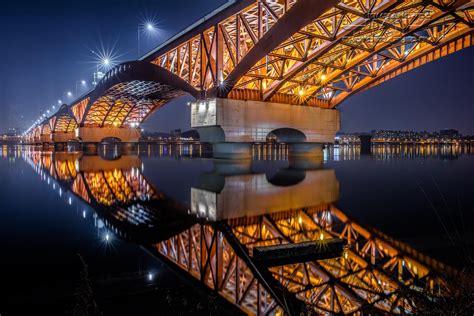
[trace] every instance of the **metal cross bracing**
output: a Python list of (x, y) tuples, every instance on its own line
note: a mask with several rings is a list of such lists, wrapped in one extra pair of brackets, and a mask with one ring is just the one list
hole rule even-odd
[(246, 5), (219, 13), (212, 25), (203, 24), (158, 49), (144, 59), (167, 69), (209, 96), (268, 101), (333, 108), (352, 94), (380, 83), (394, 76), (467, 47), (473, 45), (473, 1), (425, 0), (396, 1), (392, 0), (300, 1), (274, 0), (240, 1)]
[(51, 133), (51, 127), (49, 119), (48, 119), (44, 121), (40, 127), (40, 135), (50, 135)]
[[(83, 121), (83, 126), (99, 126), (97, 127), (112, 126), (119, 127), (132, 126), (136, 123), (140, 123), (156, 109), (167, 102), (167, 100), (184, 95), (174, 91), (170, 86), (164, 86), (158, 83), (133, 81), (126, 83), (122, 83), (112, 88), (91, 105), (86, 116)], [(155, 94), (162, 94), (163, 99), (152, 99)]]
[(72, 110), (80, 126), (89, 127), (136, 127), (152, 113), (166, 103), (187, 93), (197, 97), (197, 91), (178, 77), (167, 71), (150, 63), (136, 61), (122, 64), (109, 71), (99, 83), (94, 91), (84, 100), (72, 106)]
[[(415, 311), (411, 300), (403, 295), (405, 289), (426, 290), (436, 295), (443, 295), (445, 283), (441, 273), (456, 273), (453, 269), (438, 261), (420, 253), (411, 247), (374, 230), (368, 229), (351, 220), (340, 210), (330, 205), (261, 216), (252, 219), (246, 218), (224, 221), (223, 226), (209, 223), (200, 223), (166, 241), (154, 245), (157, 252), (250, 314), (268, 314), (291, 313), (284, 304), (280, 305), (270, 293), (279, 286), (267, 287), (275, 280), (288, 291), (292, 295), (306, 304), (307, 309), (322, 314), (409, 313)], [(253, 269), (252, 252), (254, 248), (285, 243), (297, 243), (315, 240), (326, 240), (334, 238), (343, 238), (347, 244), (343, 257), (268, 268), (274, 280), (262, 279), (263, 272)], [(248, 258), (241, 258), (228, 240), (235, 237), (246, 250)], [(231, 237), (223, 233), (226, 227), (230, 230)]]
[(66, 104), (63, 104), (55, 115), (52, 116), (49, 120), (50, 125), (53, 133), (70, 133), (74, 132), (78, 125), (73, 112), (71, 110)]

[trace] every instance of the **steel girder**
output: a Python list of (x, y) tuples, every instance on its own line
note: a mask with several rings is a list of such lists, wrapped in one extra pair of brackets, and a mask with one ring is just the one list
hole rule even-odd
[(208, 96), (215, 96), (317, 106), (329, 108), (335, 107), (349, 96), (390, 78), (393, 72), (402, 73), (414, 68), (405, 66), (422, 59), (419, 65), (434, 60), (432, 52), (438, 50), (447, 52), (439, 55), (441, 57), (472, 45), (474, 13), (473, 1), (421, 0), (399, 1), (395, 0), (341, 1), (281, 0), (256, 0), (240, 2), (240, 7), (232, 6), (207, 19), (200, 25), (177, 37), (143, 59), (165, 68)]

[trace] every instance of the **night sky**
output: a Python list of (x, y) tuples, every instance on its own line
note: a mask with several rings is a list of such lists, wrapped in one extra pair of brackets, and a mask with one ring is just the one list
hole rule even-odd
[[(87, 80), (90, 85), (96, 65), (93, 51), (114, 51), (118, 62), (137, 59), (137, 26), (149, 17), (157, 21), (159, 31), (153, 35), (141, 34), (141, 52), (146, 52), (225, 2), (221, 0), (127, 1), (123, 0), (39, 1), (3, 1), (0, 12), (0, 133), (11, 127), (26, 128), (46, 109), (56, 104), (57, 100), (72, 101), (62, 96), (65, 91), (75, 92), (78, 81)], [(339, 107), (342, 113), (342, 130), (347, 132), (368, 131), (373, 129), (422, 130), (434, 131), (444, 128), (457, 128), (464, 134), (474, 134), (473, 114), (474, 82), (474, 48), (470, 48), (419, 68), (372, 89), (351, 97)], [(147, 130), (166, 131), (176, 128), (189, 129), (190, 114), (186, 103), (189, 99), (184, 98), (169, 104), (154, 114), (144, 125)], [(82, 93), (85, 89), (78, 84), (78, 91)]]

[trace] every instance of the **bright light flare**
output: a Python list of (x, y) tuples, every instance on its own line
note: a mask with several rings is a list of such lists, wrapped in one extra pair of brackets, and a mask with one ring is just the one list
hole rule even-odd
[(305, 91), (303, 91), (305, 90), (301, 87), (298, 92), (299, 96), (302, 96), (300, 97), (304, 96)]
[(92, 53), (93, 53), (96, 67), (96, 71), (107, 72), (118, 64), (119, 64), (119, 56), (116, 55), (115, 50), (115, 45), (111, 48), (106, 48), (102, 45), (101, 44), (101, 48), (97, 50), (93, 50)]

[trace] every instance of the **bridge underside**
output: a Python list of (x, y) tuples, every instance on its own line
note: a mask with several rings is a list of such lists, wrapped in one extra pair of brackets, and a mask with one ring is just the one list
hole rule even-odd
[(106, 138), (116, 138), (125, 142), (137, 142), (141, 134), (138, 127), (148, 116), (169, 101), (188, 94), (198, 97), (198, 92), (193, 88), (176, 76), (161, 68), (149, 63), (137, 61), (122, 64), (109, 72), (96, 88), (93, 94), (88, 100), (87, 104), (78, 104), (72, 108), (80, 122), (75, 135), (84, 142), (99, 142)]
[(467, 47), (473, 44), (474, 9), (472, 1), (413, 0), (407, 1), (385, 0), (357, 1), (350, 0), (336, 1), (324, 1), (300, 0), (276, 1), (238, 1), (184, 34), (164, 44), (144, 58), (177, 75), (199, 90), (207, 91), (207, 96), (334, 108), (351, 95), (380, 83), (394, 76)]

